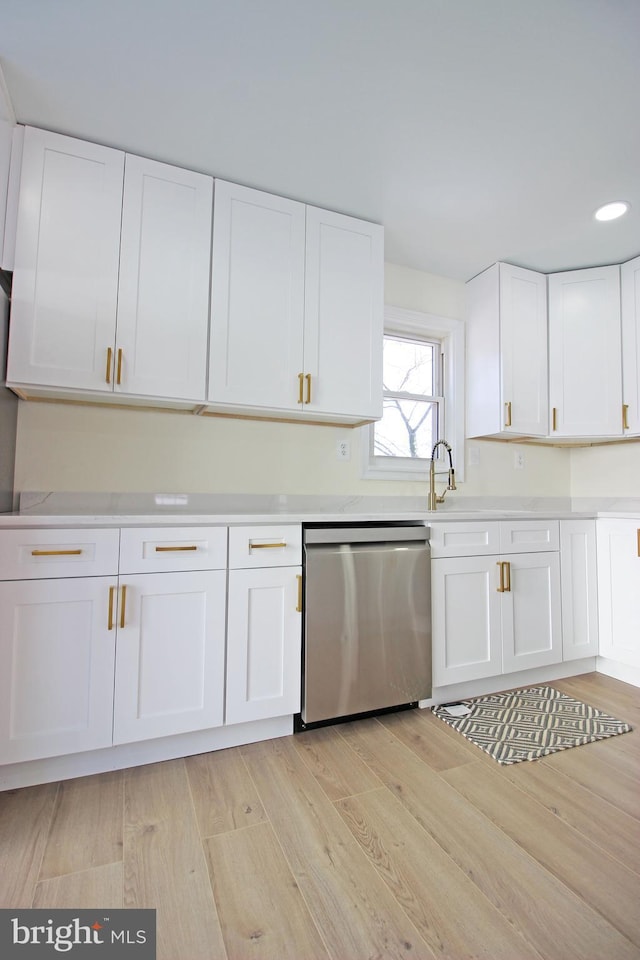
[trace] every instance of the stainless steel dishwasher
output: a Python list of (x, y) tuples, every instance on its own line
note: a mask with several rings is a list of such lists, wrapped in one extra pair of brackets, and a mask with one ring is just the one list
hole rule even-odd
[(431, 617), (429, 528), (423, 525), (357, 524), (350, 526), (306, 526), (304, 534), (304, 577), (303, 690), (301, 712), (296, 729), (356, 715), (408, 705), (431, 696)]

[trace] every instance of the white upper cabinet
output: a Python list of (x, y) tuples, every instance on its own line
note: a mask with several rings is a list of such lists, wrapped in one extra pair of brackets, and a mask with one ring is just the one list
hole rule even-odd
[(216, 179), (212, 282), (209, 402), (286, 409), (296, 404), (299, 395), (303, 345), (305, 235), (305, 208), (303, 204)]
[(621, 265), (621, 287), (623, 390), (623, 427), (625, 435), (640, 435), (640, 256)]
[(497, 435), (544, 436), (548, 434), (547, 323), (546, 276), (504, 263), (497, 263), (467, 283), (468, 304), (466, 332), (467, 344), (467, 435), (471, 437)]
[(124, 153), (34, 128), (25, 129), (13, 280), (9, 353), (7, 378), (10, 382), (94, 390), (105, 390), (107, 349), (114, 350), (124, 161)]
[(552, 437), (604, 437), (621, 435), (623, 418), (622, 396), (620, 300), (620, 268), (616, 265), (549, 275), (549, 376)]
[(334, 415), (345, 414), (370, 420), (382, 417), (383, 275), (383, 227), (339, 214), (308, 206), (306, 220), (306, 242), (304, 371), (309, 389), (304, 398), (310, 412)]
[(131, 156), (116, 150), (26, 127), (22, 163), (13, 284), (8, 380), (16, 385), (39, 386), (111, 395), (115, 393), (172, 400), (203, 401), (206, 393), (206, 361), (213, 178)]
[(222, 181), (216, 181), (214, 227), (209, 400), (212, 405), (251, 412), (257, 409), (307, 418), (324, 417), (356, 421), (382, 416), (383, 267), (383, 229), (379, 226)]
[(213, 181), (211, 177), (134, 156), (126, 155), (125, 170), (117, 322), (115, 391), (138, 395), (202, 401), (206, 394), (206, 378), (211, 229)]

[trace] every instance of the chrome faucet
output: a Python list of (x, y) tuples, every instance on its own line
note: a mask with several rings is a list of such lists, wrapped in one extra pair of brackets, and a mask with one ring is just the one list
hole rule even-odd
[[(431, 459), (429, 479), (428, 511), (435, 511), (438, 503), (443, 503), (446, 491), (452, 491), (456, 490), (455, 475), (452, 458), (452, 450), (449, 444), (444, 440), (439, 440), (434, 444), (431, 455)], [(449, 459), (449, 469), (446, 471), (441, 471), (437, 474), (435, 468), (435, 454), (439, 446), (443, 446), (447, 450)], [(441, 495), (437, 495), (435, 486), (436, 476), (447, 472), (448, 478), (448, 485)]]

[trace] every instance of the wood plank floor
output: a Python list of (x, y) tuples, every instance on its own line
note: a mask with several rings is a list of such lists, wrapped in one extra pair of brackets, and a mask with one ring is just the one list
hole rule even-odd
[(310, 731), (293, 737), (86, 778), (0, 793), (0, 907), (89, 908), (150, 907), (157, 909), (158, 960), (385, 960), (389, 958), (449, 958), (453, 960), (640, 960), (640, 690), (598, 673), (555, 682), (554, 686), (633, 724), (632, 733), (553, 755), (540, 761), (501, 767), (424, 709)]

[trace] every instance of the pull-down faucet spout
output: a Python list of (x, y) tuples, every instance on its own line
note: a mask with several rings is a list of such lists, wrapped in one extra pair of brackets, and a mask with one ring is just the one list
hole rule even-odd
[[(455, 474), (452, 457), (452, 450), (449, 444), (444, 440), (438, 440), (432, 448), (429, 478), (430, 483), (429, 487), (428, 508), (430, 512), (435, 511), (438, 503), (442, 503), (447, 491), (456, 491)], [(437, 449), (442, 446), (447, 450), (449, 461), (449, 469), (446, 471), (440, 471), (436, 474), (435, 465), (435, 457)], [(435, 486), (436, 476), (445, 473), (448, 475), (448, 482), (447, 486), (441, 495), (437, 495)]]

